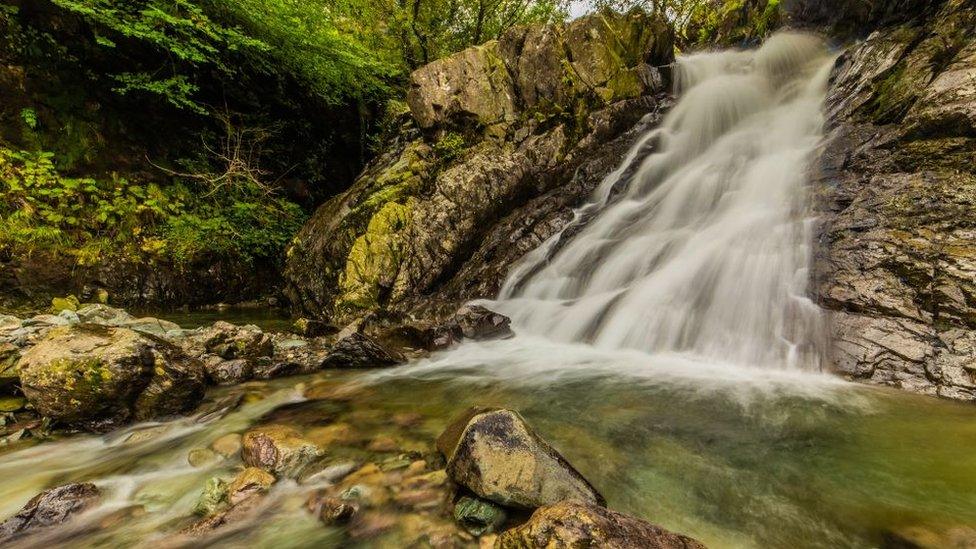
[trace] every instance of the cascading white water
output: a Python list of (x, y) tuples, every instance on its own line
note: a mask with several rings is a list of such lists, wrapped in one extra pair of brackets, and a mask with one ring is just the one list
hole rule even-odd
[(822, 108), (831, 60), (821, 39), (806, 34), (786, 33), (773, 36), (758, 50), (703, 53), (682, 57), (675, 66), (678, 102), (661, 126), (640, 138), (621, 165), (602, 182), (591, 202), (578, 211), (572, 233), (558, 234), (529, 255), (509, 276), (498, 299), (490, 305), (511, 317), (519, 331), (565, 342), (584, 342), (608, 349), (627, 348), (655, 352), (686, 352), (706, 358), (752, 366), (809, 369), (817, 367), (821, 314), (806, 296), (811, 237), (805, 189), (807, 166), (822, 136)]

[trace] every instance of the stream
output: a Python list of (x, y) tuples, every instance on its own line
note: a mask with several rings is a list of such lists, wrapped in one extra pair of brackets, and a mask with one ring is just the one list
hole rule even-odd
[[(976, 522), (976, 411), (970, 406), (885, 389), (849, 384), (828, 376), (692, 362), (685, 357), (602, 350), (520, 337), (511, 340), (467, 345), (413, 365), (385, 372), (324, 373), (213, 390), (209, 400), (217, 401), (235, 392), (247, 395), (242, 406), (224, 417), (198, 422), (197, 418), (137, 425), (105, 436), (78, 435), (0, 454), (0, 512), (9, 516), (40, 490), (66, 482), (92, 481), (107, 494), (105, 503), (73, 523), (72, 530), (56, 529), (54, 541), (61, 547), (133, 547), (166, 542), (187, 520), (207, 478), (222, 474), (232, 476), (240, 458), (197, 469), (187, 465), (188, 454), (222, 435), (265, 423), (287, 423), (317, 441), (317, 432), (339, 423), (352, 426), (362, 441), (388, 435), (402, 447), (427, 452), (450, 418), (472, 404), (515, 408), (607, 497), (609, 506), (692, 536), (712, 547), (878, 547), (887, 533), (916, 527), (939, 531)], [(323, 526), (302, 507), (310, 488), (285, 480), (274, 487), (261, 520), (245, 524), (219, 540), (228, 546), (275, 547), (341, 546), (341, 531)], [(360, 441), (331, 449), (336, 460), (376, 458)], [(404, 428), (390, 418), (419, 413), (419, 420)], [(375, 538), (369, 545), (397, 546), (396, 537)], [(141, 505), (136, 514), (122, 512)]]

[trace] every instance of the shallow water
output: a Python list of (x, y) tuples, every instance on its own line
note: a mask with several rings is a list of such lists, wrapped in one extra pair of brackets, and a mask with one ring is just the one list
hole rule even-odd
[(267, 307), (254, 307), (238, 308), (233, 307), (224, 309), (178, 310), (144, 310), (132, 312), (137, 316), (150, 316), (174, 322), (182, 328), (191, 329), (211, 324), (217, 321), (225, 321), (240, 325), (253, 324), (265, 331), (276, 332), (283, 332), (289, 330), (293, 322), (287, 311), (279, 308)]
[[(78, 436), (0, 454), (0, 511), (8, 516), (41, 489), (72, 481), (92, 481), (109, 494), (108, 503), (82, 517), (71, 532), (60, 528), (55, 542), (64, 546), (126, 546), (172, 542), (175, 532), (192, 521), (191, 510), (208, 476), (231, 475), (240, 462), (232, 459), (202, 470), (187, 466), (187, 453), (224, 434), (262, 423), (288, 423), (308, 433), (324, 426), (346, 422), (362, 435), (360, 441), (330, 448), (336, 459), (395, 459), (397, 452), (377, 456), (364, 448), (377, 435), (393, 436), (401, 451), (426, 453), (451, 416), (474, 404), (516, 408), (606, 496), (610, 506), (696, 537), (711, 547), (878, 547), (885, 532), (919, 526), (937, 530), (976, 523), (976, 410), (969, 406), (843, 382), (824, 376), (705, 364), (678, 355), (652, 356), (634, 352), (616, 353), (519, 337), (509, 341), (469, 345), (411, 366), (381, 372), (327, 373), (214, 391), (213, 400), (242, 390), (252, 396), (239, 409), (220, 419), (198, 424), (194, 419), (142, 425), (104, 436)], [(247, 522), (217, 543), (226, 546), (280, 547), (334, 546), (342, 543), (341, 531), (321, 526), (300, 506), (310, 488), (287, 482), (277, 484), (260, 520)], [(398, 427), (390, 418), (409, 411), (423, 417), (410, 427)], [(530, 347), (537, 359), (512, 361)], [(142, 508), (119, 519), (121, 509)], [(300, 390), (320, 398), (303, 399)]]

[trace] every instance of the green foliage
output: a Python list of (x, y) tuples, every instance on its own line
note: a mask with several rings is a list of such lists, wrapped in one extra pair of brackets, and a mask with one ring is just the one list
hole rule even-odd
[(566, 0), (339, 0), (331, 3), (335, 14), (338, 28), (357, 37), (383, 58), (395, 60), (402, 69), (411, 70), (464, 48), (498, 38), (505, 31), (515, 26), (564, 19), (570, 2)]
[(31, 108), (25, 108), (20, 111), (20, 115), (22, 120), (27, 127), (31, 130), (36, 130), (38, 125), (37, 114), (35, 110)]
[(42, 251), (70, 255), (81, 265), (91, 265), (110, 259), (138, 261), (163, 261), (179, 265), (219, 258), (251, 262), (257, 259), (275, 259), (303, 221), (303, 214), (298, 206), (278, 197), (267, 195), (264, 189), (246, 185), (233, 186), (211, 199), (202, 199), (200, 190), (183, 183), (162, 187), (152, 183), (142, 184), (115, 177), (103, 180), (65, 177), (56, 170), (50, 152), (33, 153), (0, 148), (0, 251), (25, 255)]

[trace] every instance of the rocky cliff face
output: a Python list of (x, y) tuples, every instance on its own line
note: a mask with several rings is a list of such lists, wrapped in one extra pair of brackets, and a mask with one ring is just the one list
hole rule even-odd
[(449, 309), (465, 299), (494, 296), (510, 265), (557, 230), (606, 173), (614, 167), (633, 137), (626, 132), (648, 114), (659, 113), (667, 101), (667, 68), (673, 60), (673, 38), (670, 26), (639, 11), (624, 15), (606, 13), (584, 17), (566, 25), (512, 29), (500, 39), (467, 50), (419, 69), (412, 75), (409, 95), (410, 119), (380, 157), (370, 165), (347, 192), (322, 206), (297, 236), (288, 252), (286, 293), (299, 309), (322, 316), (346, 317), (377, 309), (406, 310), (445, 304)]
[(833, 343), (831, 361), (836, 370), (853, 378), (954, 399), (976, 401), (976, 168), (972, 162), (976, 151), (976, 6), (973, 2), (946, 1), (935, 16), (879, 31), (847, 50), (838, 61), (828, 102), (831, 131), (816, 181), (822, 224), (815, 277), (817, 298), (829, 312)]

